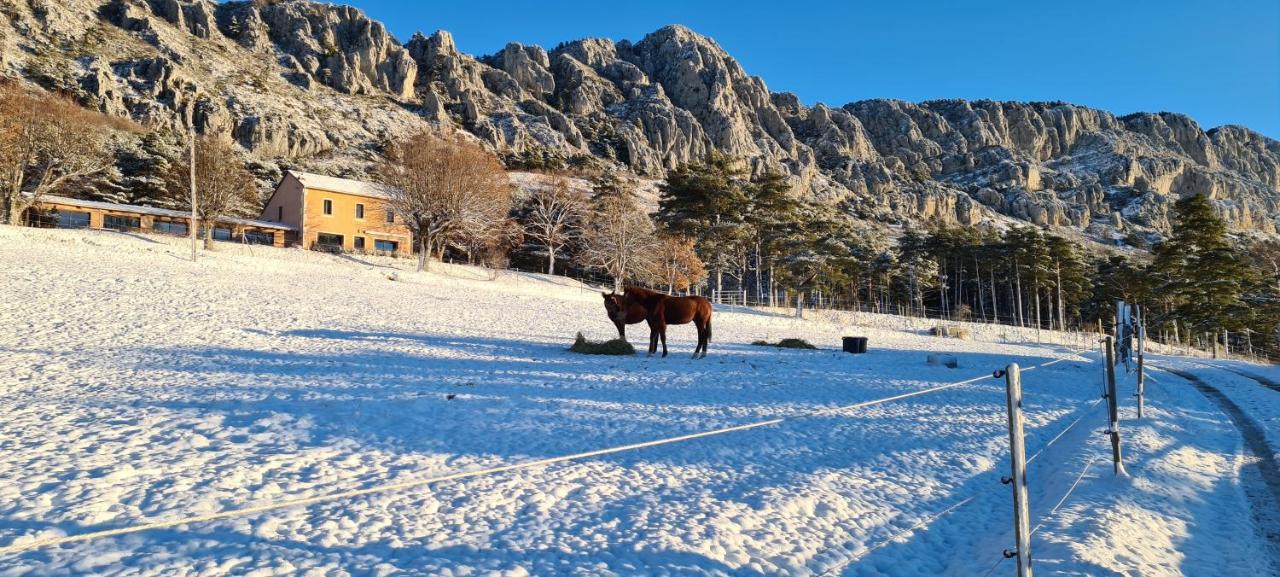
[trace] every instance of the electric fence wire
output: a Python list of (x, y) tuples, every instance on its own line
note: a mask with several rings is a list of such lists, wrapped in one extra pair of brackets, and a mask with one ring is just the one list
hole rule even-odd
[[(824, 571), (821, 576), (833, 575), (837, 572), (859, 561), (877, 550), (889, 545), (906, 535), (920, 529), (929, 527), (942, 518), (998, 488), (993, 486), (989, 489), (977, 492), (936, 513), (928, 516), (882, 540), (848, 559)], [(1044, 445), (1030, 458), (1026, 462), (1027, 467), (1046, 451), (1061, 440), (1070, 431), (1087, 417), (1091, 416), (1093, 410), (1098, 406), (1102, 399), (1095, 399), (1067, 426), (1060, 431)], [(1062, 497), (1036, 529), (1046, 521), (1048, 517), (1055, 513), (1067, 499), (1096, 459), (1095, 456), (1089, 463), (1075, 481), (1067, 493)], [(1051, 364), (1047, 363), (1022, 370), (1024, 372)], [(986, 573), (988, 575), (997, 568), (1004, 557)]]

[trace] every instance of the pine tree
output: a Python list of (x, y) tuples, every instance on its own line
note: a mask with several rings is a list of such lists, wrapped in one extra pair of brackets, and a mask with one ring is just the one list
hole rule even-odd
[[(749, 236), (749, 248), (754, 259), (756, 295), (774, 294), (774, 270), (777, 257), (786, 253), (779, 244), (800, 229), (804, 218), (801, 214), (803, 203), (797, 199), (792, 186), (782, 174), (770, 172), (752, 180), (745, 189), (747, 200), (744, 222), (749, 227), (743, 231)], [(764, 285), (766, 273), (770, 287), (766, 290)]]
[(660, 186), (659, 210), (655, 216), (659, 224), (669, 233), (694, 239), (701, 258), (715, 274), (717, 291), (723, 289), (723, 273), (732, 270), (734, 258), (744, 240), (742, 228), (744, 212), (747, 202), (742, 180), (742, 173), (724, 156), (714, 154), (704, 163), (683, 165), (669, 175), (665, 183)]
[(1052, 260), (1053, 272), (1053, 282), (1056, 293), (1055, 301), (1058, 330), (1067, 330), (1073, 318), (1079, 321), (1081, 317), (1080, 305), (1089, 297), (1092, 287), (1092, 269), (1084, 260), (1079, 249), (1074, 243), (1055, 235), (1048, 235), (1047, 240), (1049, 256)]
[(908, 301), (908, 310), (915, 314), (925, 314), (927, 310), (925, 303), (925, 290), (934, 287), (937, 282), (937, 264), (930, 253), (929, 238), (915, 230), (908, 230), (899, 238), (896, 253), (896, 260), (901, 270), (898, 280)]
[(837, 292), (849, 282), (848, 274), (854, 267), (856, 257), (859, 252), (856, 242), (857, 236), (848, 218), (835, 211), (832, 207), (818, 203), (807, 203), (800, 210), (798, 216), (803, 225), (778, 241), (778, 280), (785, 287), (795, 291), (797, 295), (797, 310), (801, 306), (806, 291), (821, 291), (827, 294)]
[(1226, 223), (1217, 213), (1211, 201), (1204, 196), (1194, 195), (1179, 200), (1174, 206), (1175, 220), (1172, 237), (1158, 252), (1157, 265), (1170, 268), (1161, 272), (1175, 279), (1166, 286), (1172, 293), (1176, 303), (1175, 313), (1192, 332), (1216, 332), (1223, 329), (1239, 330), (1248, 324), (1251, 310), (1243, 300), (1244, 292), (1255, 283), (1253, 273), (1236, 252), (1227, 235)]

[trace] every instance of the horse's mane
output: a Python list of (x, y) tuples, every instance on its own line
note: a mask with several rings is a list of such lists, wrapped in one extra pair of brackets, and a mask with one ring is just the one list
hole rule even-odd
[(629, 286), (624, 287), (624, 294), (631, 294), (639, 298), (644, 298), (662, 295), (665, 293), (662, 293), (641, 287)]
[(667, 294), (639, 287), (626, 286), (623, 293), (628, 300), (641, 303), (647, 309), (652, 310), (659, 300), (667, 298)]

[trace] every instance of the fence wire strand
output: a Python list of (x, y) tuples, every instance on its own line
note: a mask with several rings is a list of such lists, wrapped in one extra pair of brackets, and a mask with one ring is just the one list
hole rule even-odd
[(975, 500), (984, 493), (977, 493), (952, 505), (941, 511), (921, 520), (868, 548), (856, 555), (827, 570), (819, 575), (823, 576), (832, 575), (859, 561), (868, 555), (896, 541), (900, 538), (919, 529), (927, 527), (950, 513)]
[(1049, 512), (1044, 515), (1039, 523), (1031, 530), (1031, 536), (1037, 532), (1056, 514), (1059, 509), (1069, 498), (1082, 481), (1089, 470), (1097, 462), (1098, 458), (1095, 454), (1086, 464), (1069, 488)]
[[(878, 550), (885, 548), (902, 537), (913, 532), (932, 525), (940, 519), (973, 502), (981, 496), (991, 493), (998, 487), (992, 487), (992, 489), (983, 490), (968, 496), (968, 498), (962, 499), (949, 507), (913, 523), (910, 527), (904, 529), (881, 541), (851, 558), (821, 573), (820, 576), (826, 577), (848, 567)], [(1033, 455), (1027, 461), (1028, 467), (1041, 455), (1049, 449), (1065, 436), (1072, 429), (1087, 417), (1091, 416), (1094, 408), (1097, 408), (1098, 404), (1102, 402), (1102, 399), (1095, 399), (1087, 405), (1078, 417), (1051, 439)], [(1080, 475), (1075, 480), (1068, 491), (1046, 515), (1031, 533), (1036, 535), (1036, 531), (1048, 521), (1066, 501), (1084, 477), (1084, 473), (1088, 471), (1097, 457), (1089, 459)], [(1063, 357), (1058, 360), (1045, 363), (1032, 367), (1024, 368), (1023, 373), (1040, 367), (1049, 366), (1053, 363), (1065, 361)], [(1005, 557), (1001, 557), (1001, 559), (986, 572), (988, 577), (1002, 563), (1004, 563)], [(973, 383), (973, 379), (968, 381), (961, 381), (961, 383)]]
[(984, 573), (982, 577), (988, 577), (993, 574), (998, 567), (1000, 567), (1007, 558), (1002, 554), (995, 564), (990, 567), (986, 573)]

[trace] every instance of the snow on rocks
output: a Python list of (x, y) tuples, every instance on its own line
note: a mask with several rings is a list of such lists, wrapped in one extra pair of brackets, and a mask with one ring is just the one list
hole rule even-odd
[[(227, 517), (17, 552), (0, 557), (0, 574), (133, 574), (726, 575), (806, 575), (832, 570), (851, 575), (981, 574), (1009, 544), (1006, 441), (1003, 382), (988, 378), (900, 401), (852, 410), (838, 408), (959, 381), (1017, 361), (1025, 366), (1064, 360), (1024, 375), (1029, 450), (1036, 451), (1096, 406), (1098, 363), (1061, 345), (1036, 346), (1026, 330), (974, 325), (973, 341), (940, 339), (898, 317), (825, 312), (800, 321), (783, 312), (720, 307), (709, 358), (697, 362), (677, 353), (693, 349), (694, 331), (674, 326), (669, 359), (584, 357), (565, 350), (575, 333), (602, 339), (613, 335), (596, 290), (562, 278), (506, 272), (493, 281), (485, 271), (446, 265), (420, 275), (409, 261), (224, 244), (191, 263), (181, 240), (100, 232), (0, 228), (0, 291), (21, 297), (0, 316), (0, 548), (157, 521), (181, 522), (202, 515), (394, 484), (775, 419), (782, 423), (693, 441)], [(1180, 559), (1199, 562), (1213, 546), (1240, 555), (1258, 551), (1257, 541), (1200, 525), (1249, 515), (1237, 483), (1238, 443), (1190, 393), (1154, 394), (1150, 430), (1132, 425), (1133, 480), (1112, 482), (1099, 464), (1034, 542), (1046, 558), (1085, 575), (1094, 569), (1177, 575)], [(1032, 465), (1033, 520), (1039, 520), (1090, 458), (1100, 453), (1101, 412), (1065, 435)], [(839, 353), (840, 337), (855, 332), (878, 343), (866, 356)], [(779, 351), (749, 342), (804, 337), (821, 351)], [(1096, 524), (1090, 506), (1112, 502), (1123, 523)], [(920, 363), (931, 351), (954, 355), (960, 370)], [(1141, 540), (1150, 522), (1167, 523), (1165, 540)], [(1093, 541), (1120, 542), (1108, 554), (1081, 546)], [(1243, 561), (1224, 564), (1228, 575), (1260, 568)], [(936, 520), (935, 514), (977, 494), (973, 501)], [(1046, 333), (1044, 339), (1069, 344), (1080, 339)]]

